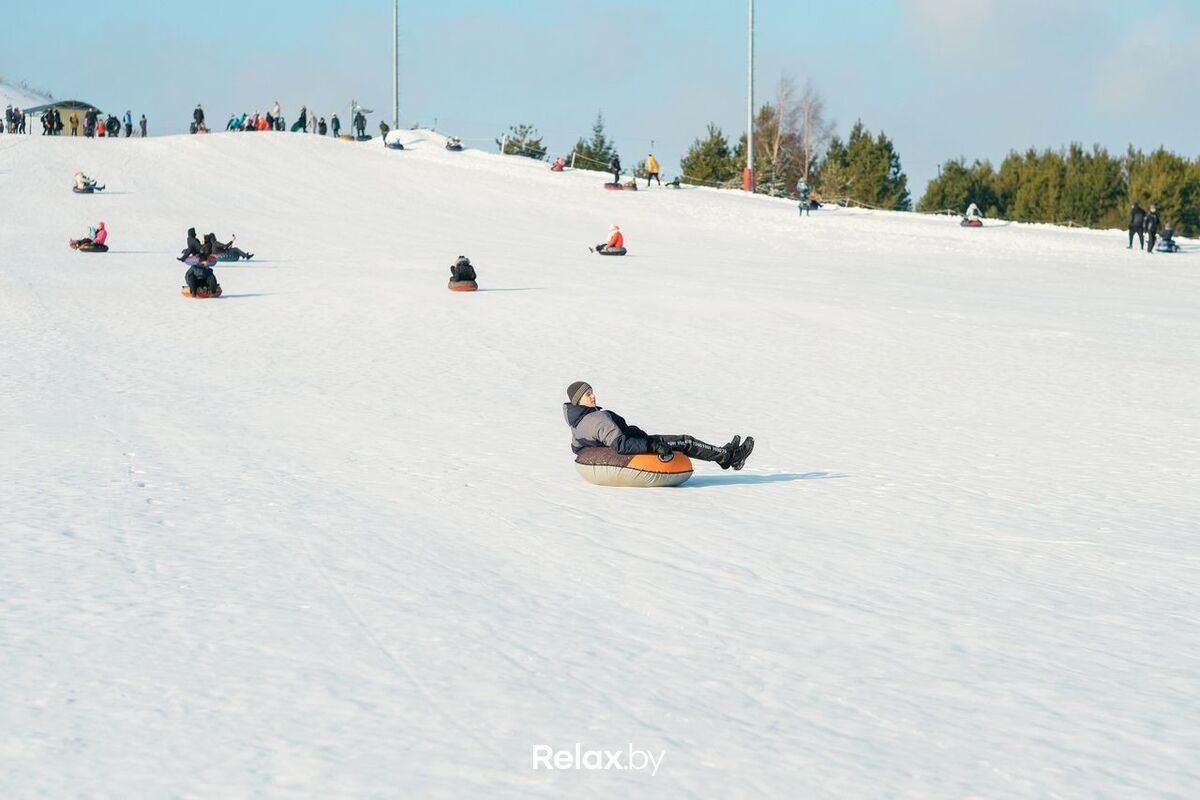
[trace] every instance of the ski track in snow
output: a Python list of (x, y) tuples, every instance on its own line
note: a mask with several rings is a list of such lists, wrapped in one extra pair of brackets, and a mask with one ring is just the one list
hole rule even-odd
[[(825, 208), (799, 221), (792, 203), (700, 189), (602, 192), (603, 173), (550, 173), (544, 164), (472, 151), (445, 153), (436, 134), (407, 130), (405, 152), (298, 135), (219, 135), (141, 140), (0, 139), (0, 430), (0, 797), (28, 797), (1179, 797), (1200, 795), (1200, 636), (1197, 631), (1200, 348), (1198, 249), (1151, 256), (1124, 249), (1124, 234), (1012, 224), (965, 231), (946, 218)], [(759, 440), (745, 472), (729, 474), (701, 463), (691, 483), (669, 492), (599, 489), (577, 479), (560, 408), (567, 383), (587, 378), (601, 401), (646, 429), (722, 442), (736, 432)], [(256, 252), (255, 261), (217, 267), (226, 296), (214, 302), (180, 299), (182, 234), (192, 224)], [(532, 745), (567, 749), (665, 749), (660, 773), (531, 770)], [(463, 297), (444, 291), (450, 262), (469, 254), (485, 291)], [(89, 256), (64, 246), (103, 218), (113, 252)], [(617, 221), (632, 255), (600, 260), (585, 251)], [(87, 198), (68, 190), (76, 168), (102, 180), (110, 190)]]

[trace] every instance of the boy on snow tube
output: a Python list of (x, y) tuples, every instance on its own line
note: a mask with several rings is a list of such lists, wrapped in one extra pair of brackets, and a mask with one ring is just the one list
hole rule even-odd
[[(563, 406), (564, 417), (571, 429), (571, 447), (577, 458), (577, 464), (588, 466), (607, 466), (597, 459), (595, 449), (605, 449), (622, 456), (638, 457), (643, 454), (654, 454), (663, 465), (673, 460), (676, 451), (690, 458), (715, 462), (723, 469), (741, 470), (754, 447), (754, 438), (735, 436), (727, 445), (717, 446), (699, 440), (689, 435), (651, 435), (636, 426), (630, 425), (617, 413), (598, 407), (592, 386), (585, 381), (576, 381), (567, 388), (568, 403)], [(676, 485), (686, 479), (687, 475), (673, 483), (649, 481), (637, 473), (654, 472), (670, 472), (676, 475), (685, 470), (652, 469), (648, 459), (643, 459), (641, 464), (635, 465), (630, 461), (603, 471), (579, 469), (586, 480), (611, 485)]]

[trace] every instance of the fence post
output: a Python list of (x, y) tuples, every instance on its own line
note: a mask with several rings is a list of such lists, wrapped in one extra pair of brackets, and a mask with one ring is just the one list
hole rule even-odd
[(573, 151), (572, 153), (571, 168), (574, 169), (576, 161), (577, 151)]

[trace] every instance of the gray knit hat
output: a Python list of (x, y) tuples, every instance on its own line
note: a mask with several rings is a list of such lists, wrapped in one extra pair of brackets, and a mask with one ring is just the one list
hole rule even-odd
[(571, 404), (578, 404), (578, 402), (586, 392), (592, 389), (591, 385), (584, 381), (577, 381), (570, 384), (567, 390), (567, 395)]

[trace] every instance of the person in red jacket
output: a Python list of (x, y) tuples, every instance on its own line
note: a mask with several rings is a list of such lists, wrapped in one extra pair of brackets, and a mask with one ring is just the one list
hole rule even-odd
[(107, 232), (104, 221), (99, 221), (97, 226), (89, 231), (90, 236), (77, 240), (72, 240), (70, 243), (72, 248), (85, 250), (98, 249), (102, 248), (106, 250)]
[(624, 249), (624, 243), (623, 236), (618, 225), (614, 224), (609, 227), (609, 239), (604, 243), (599, 244), (594, 247), (589, 247), (589, 251), (598, 252), (603, 252), (611, 250)]

